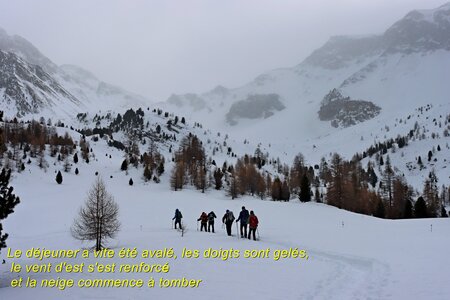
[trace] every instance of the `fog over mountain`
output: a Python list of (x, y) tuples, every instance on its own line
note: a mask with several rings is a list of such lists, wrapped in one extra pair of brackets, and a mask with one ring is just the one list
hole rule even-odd
[(380, 34), (389, 26), (413, 9), (424, 9), (437, 7), (443, 4), (442, 0), (344, 1), (324, 0), (317, 1), (297, 0), (285, 0), (281, 2), (266, 0), (243, 0), (217, 1), (201, 0), (187, 1), (163, 0), (141, 1), (104, 0), (90, 1), (85, 0), (77, 1), (43, 0), (39, 1), (19, 0), (0, 0), (0, 26), (12, 35), (17, 34), (28, 40), (57, 65), (68, 64), (76, 65), (88, 70), (103, 80), (157, 101), (166, 100), (172, 93), (181, 94), (192, 92), (199, 93), (211, 89), (219, 84), (231, 88), (239, 86), (262, 73), (275, 68), (294, 66), (327, 41), (330, 36), (343, 35)]

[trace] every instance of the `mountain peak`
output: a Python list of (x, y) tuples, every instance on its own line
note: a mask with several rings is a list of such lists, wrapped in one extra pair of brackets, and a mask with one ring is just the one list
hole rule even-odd
[(12, 52), (22, 58), (29, 63), (41, 66), (46, 72), (53, 73), (57, 71), (57, 67), (50, 59), (45, 56), (32, 44), (24, 38), (20, 36), (16, 35), (9, 35), (4, 29), (0, 28), (0, 49), (5, 51)]
[(450, 17), (450, 2), (447, 3), (437, 8), (432, 9), (428, 9), (414, 10), (409, 13), (405, 16), (405, 19), (409, 19), (415, 21), (421, 21), (438, 24), (441, 22), (449, 22), (450, 20), (449, 15)]
[(433, 51), (441, 49), (446, 50), (450, 50), (450, 2), (434, 9), (414, 10), (410, 12), (403, 18), (390, 27), (384, 34), (384, 38), (389, 47), (388, 52), (422, 52)]

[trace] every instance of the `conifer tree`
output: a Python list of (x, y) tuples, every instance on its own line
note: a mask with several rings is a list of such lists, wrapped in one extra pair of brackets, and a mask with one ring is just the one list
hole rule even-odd
[(222, 181), (223, 175), (224, 175), (220, 168), (217, 168), (214, 172), (214, 176), (215, 188), (216, 190), (220, 190), (221, 189), (223, 184)]
[(0, 253), (1, 249), (6, 247), (6, 240), (8, 236), (7, 232), (2, 234), (3, 228), (1, 220), (6, 219), (10, 214), (14, 212), (15, 206), (20, 203), (20, 199), (13, 193), (13, 187), (9, 185), (9, 181), (11, 174), (11, 170), (7, 171), (4, 167), (0, 175)]
[(128, 169), (128, 161), (129, 160), (125, 159), (124, 160), (122, 163), (121, 167), (121, 171), (127, 171)]
[(157, 168), (157, 174), (159, 178), (162, 174), (163, 174), (165, 170), (164, 167), (164, 159), (163, 157)]
[(60, 171), (59, 170), (56, 176), (56, 179), (55, 179), (58, 184), (61, 184), (63, 180), (63, 179), (62, 175)]
[(375, 213), (374, 216), (380, 218), (385, 218), (385, 207), (383, 202), (381, 198), (378, 198), (378, 200)]
[(309, 202), (311, 199), (311, 190), (310, 183), (308, 177), (304, 174), (301, 180), (299, 198), (301, 202)]
[(425, 201), (423, 197), (419, 197), (416, 202), (414, 206), (414, 217), (417, 218), (425, 218), (428, 216), (427, 211), (427, 206)]
[(413, 214), (413, 209), (411, 201), (407, 199), (405, 202), (405, 205), (403, 213), (403, 218), (407, 219), (412, 218)]
[(447, 212), (444, 206), (442, 206), (441, 209), (441, 217), (445, 218), (449, 217), (448, 216)]
[(378, 181), (378, 178), (371, 163), (369, 161), (367, 171), (368, 175), (368, 179), (373, 188), (375, 188)]

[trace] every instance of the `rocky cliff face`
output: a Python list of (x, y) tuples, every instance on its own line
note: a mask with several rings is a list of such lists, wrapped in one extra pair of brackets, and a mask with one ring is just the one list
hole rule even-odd
[(236, 125), (240, 119), (250, 119), (267, 118), (271, 116), (276, 112), (286, 108), (280, 100), (280, 96), (276, 94), (268, 94), (266, 95), (249, 95), (245, 100), (241, 100), (234, 103), (233, 104), (230, 109), (226, 116), (227, 122), (231, 125)]
[(1, 100), (5, 106), (20, 116), (30, 113), (37, 113), (46, 108), (56, 106), (61, 99), (69, 101), (73, 105), (78, 106), (82, 105), (79, 101), (54, 79), (41, 67), (37, 65), (33, 65), (28, 63), (13, 53), (0, 50), (0, 88)]
[(10, 36), (0, 27), (0, 102), (6, 115), (24, 116), (30, 114), (56, 115), (61, 118), (72, 117), (79, 112), (102, 110), (119, 110), (130, 107), (146, 107), (149, 103), (145, 98), (97, 79), (93, 74), (76, 66), (58, 66), (45, 56), (27, 40), (19, 36)]
[(349, 127), (371, 119), (380, 114), (381, 108), (369, 101), (363, 100), (353, 100), (348, 97), (344, 97), (337, 89), (333, 89), (330, 93), (326, 95), (322, 101), (322, 104), (318, 113), (321, 121), (331, 121), (331, 125), (334, 127)]

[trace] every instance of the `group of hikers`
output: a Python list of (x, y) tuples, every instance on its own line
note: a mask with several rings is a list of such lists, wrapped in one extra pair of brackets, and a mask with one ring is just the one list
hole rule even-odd
[[(241, 238), (246, 238), (251, 239), (251, 235), (253, 235), (253, 240), (256, 240), (256, 233), (259, 221), (257, 217), (252, 210), (249, 212), (243, 205), (239, 216), (236, 220), (236, 224), (240, 221), (240, 232)], [(208, 213), (208, 214), (204, 211), (196, 221), (201, 223), (200, 231), (214, 232), (214, 219), (217, 218), (216, 214), (212, 211)], [(235, 220), (233, 212), (227, 209), (222, 219), (222, 223), (225, 224), (228, 236), (231, 236), (232, 229), (232, 225)], [(177, 224), (181, 230), (182, 226), (181, 223), (182, 215), (179, 209), (175, 209), (175, 215), (172, 220), (175, 220), (174, 227), (177, 230)], [(247, 226), (250, 228), (247, 234)]]

